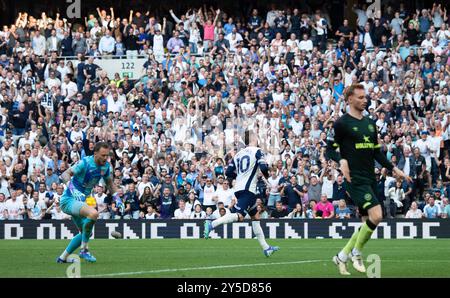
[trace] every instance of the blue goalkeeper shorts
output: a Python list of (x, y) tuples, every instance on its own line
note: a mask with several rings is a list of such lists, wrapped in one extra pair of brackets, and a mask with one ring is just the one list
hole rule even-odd
[(71, 194), (66, 191), (62, 196), (60, 200), (60, 204), (61, 210), (65, 213), (70, 215), (80, 217), (80, 212), (81, 208), (85, 205), (87, 206), (87, 205), (83, 200), (74, 198)]

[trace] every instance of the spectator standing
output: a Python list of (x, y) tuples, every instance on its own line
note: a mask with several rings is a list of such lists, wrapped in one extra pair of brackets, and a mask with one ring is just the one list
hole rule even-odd
[(213, 197), (213, 200), (217, 202), (218, 203), (222, 202), (225, 208), (230, 208), (231, 205), (232, 207), (232, 202), (234, 195), (234, 194), (233, 190), (229, 188), (229, 181), (225, 180), (224, 180), (222, 184), (222, 188), (217, 188)]
[(395, 12), (395, 16), (390, 22), (390, 28), (392, 28), (393, 29), (395, 34), (397, 35), (401, 35), (403, 30), (403, 25), (404, 21), (401, 17), (400, 19), (400, 14), (397, 10), (397, 12)]
[(47, 168), (45, 179), (45, 185), (47, 189), (51, 189), (52, 184), (54, 183), (58, 184), (59, 182), (59, 177), (53, 172), (53, 168), (49, 166)]
[(252, 9), (252, 13), (251, 16), (248, 21), (247, 27), (249, 28), (250, 32), (250, 37), (251, 39), (256, 38), (259, 32), (262, 28), (262, 21), (259, 15), (258, 14), (258, 10), (256, 9)]
[(275, 208), (275, 203), (280, 200), (281, 200), (281, 195), (280, 191), (284, 187), (279, 184), (280, 178), (277, 174), (275, 170), (272, 170), (271, 175), (267, 180), (268, 182), (269, 192), (269, 196), (267, 206), (270, 210)]
[[(78, 32), (74, 34), (76, 36), (75, 37), (72, 41), (71, 47), (73, 50), (74, 55), (78, 56), (79, 55), (84, 55), (87, 53), (88, 47), (86, 39)], [(65, 48), (64, 51), (66, 50)]]
[(313, 23), (313, 27), (316, 29), (317, 33), (317, 39), (318, 37), (317, 43), (319, 48), (323, 51), (326, 49), (327, 43), (327, 28), (328, 24), (326, 20), (318, 13), (316, 14), (315, 15), (315, 23)]
[[(164, 41), (163, 36), (161, 33), (161, 29), (157, 28), (154, 35), (153, 36), (153, 53), (155, 57), (155, 60), (161, 63), (163, 59), (164, 55)], [(164, 17), (163, 30), (164, 32), (166, 25), (166, 21)]]
[(344, 179), (343, 175), (339, 174), (337, 177), (336, 181), (333, 184), (333, 194), (332, 201), (333, 205), (337, 205), (338, 204), (340, 200), (347, 200), (348, 196), (347, 195), (346, 188), (344, 183)]
[(60, 54), (61, 46), (61, 39), (58, 37), (55, 29), (54, 28), (51, 32), (51, 36), (47, 38), (46, 43), (46, 48), (48, 52), (55, 52), (59, 54)]
[(125, 204), (125, 217), (123, 218), (130, 219), (138, 219), (139, 217), (139, 196), (134, 183), (130, 183), (128, 186), (128, 189), (124, 196)]
[(96, 201), (97, 206), (97, 210), (99, 214), (99, 219), (109, 219), (111, 218), (111, 214), (110, 209), (111, 208), (108, 196), (104, 193), (104, 189), (102, 185), (97, 185), (96, 189), (95, 190), (94, 197)]
[(388, 216), (388, 218), (394, 218), (398, 209), (403, 207), (403, 202), (405, 199), (405, 193), (402, 187), (402, 181), (398, 180), (395, 183), (395, 185), (389, 188), (386, 202), (387, 201), (389, 200), (389, 205), (388, 203), (387, 207), (385, 203), (386, 213)]
[(362, 31), (368, 20), (367, 11), (366, 13), (367, 5), (363, 4), (362, 7), (363, 8), (359, 8), (355, 5), (352, 9), (357, 15), (357, 25), (359, 30)]
[(44, 36), (42, 35), (41, 34), (39, 30), (37, 30), (36, 32), (35, 30), (35, 35), (31, 38), (31, 42), (34, 53), (38, 56), (44, 56), (44, 55), (46, 52), (46, 40)]
[(203, 202), (203, 206), (204, 210), (209, 207), (214, 211), (216, 208), (216, 204), (213, 199), (214, 195), (216, 191), (216, 187), (213, 183), (212, 178), (206, 178), (206, 182), (204, 186), (202, 188), (204, 195)]
[(111, 35), (111, 31), (107, 30), (106, 29), (105, 35), (100, 38), (98, 49), (101, 55), (105, 57), (106, 58), (111, 58), (111, 57), (115, 50), (116, 43), (115, 39)]
[(182, 47), (183, 49), (184, 45), (184, 42), (179, 38), (180, 34), (179, 31), (175, 31), (174, 35), (169, 40), (167, 44), (167, 47), (170, 53), (175, 54), (179, 53)]
[(336, 35), (338, 39), (343, 38), (344, 38), (345, 43), (347, 44), (352, 37), (353, 35), (352, 29), (349, 27), (348, 20), (344, 18), (343, 23), (338, 29), (335, 34)]
[(327, 199), (331, 200), (333, 197), (333, 186), (335, 181), (335, 177), (333, 172), (331, 168), (327, 166), (325, 166), (323, 170), (319, 179), (320, 179), (320, 184), (322, 185), (321, 192), (321, 193), (326, 195)]
[(220, 13), (220, 9), (217, 9), (215, 17), (213, 21), (211, 18), (207, 18), (205, 22), (205, 20), (202, 15), (201, 10), (199, 11), (200, 17), (200, 23), (203, 27), (203, 43), (204, 51), (208, 51), (212, 49), (214, 41), (215, 41), (215, 27)]
[(128, 59), (132, 59), (137, 57), (138, 55), (139, 46), (138, 44), (139, 38), (137, 35), (135, 31), (132, 27), (129, 27), (128, 32), (124, 39), (124, 45), (126, 49), (126, 54)]
[(69, 31), (71, 30), (64, 30), (64, 34), (62, 39), (60, 41), (61, 56), (65, 57), (72, 56), (76, 56), (74, 50), (73, 45), (73, 41), (72, 32)]
[(111, 215), (113, 219), (122, 219), (125, 214), (125, 200), (122, 188), (119, 188), (119, 189), (111, 204)]
[(282, 190), (281, 194), (287, 197), (287, 210), (289, 213), (296, 208), (297, 204), (301, 204), (301, 198), (303, 195), (302, 191), (302, 187), (297, 183), (297, 177), (295, 176), (291, 176), (290, 181)]
[(319, 179), (316, 174), (312, 174), (310, 177), (310, 184), (308, 188), (308, 196), (309, 200), (315, 200), (316, 202), (320, 201), (321, 196), (322, 186), (319, 182)]
[(161, 195), (160, 202), (160, 217), (163, 219), (168, 219), (172, 217), (173, 217), (174, 208), (175, 200), (174, 195), (171, 191), (170, 188), (165, 187)]

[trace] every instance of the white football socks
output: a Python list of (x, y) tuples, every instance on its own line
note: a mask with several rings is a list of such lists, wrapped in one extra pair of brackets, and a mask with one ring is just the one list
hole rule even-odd
[(236, 222), (239, 220), (238, 214), (236, 213), (229, 213), (213, 221), (212, 222), (212, 227), (215, 228), (218, 226), (229, 223)]
[(342, 249), (338, 254), (338, 258), (343, 262), (347, 262), (348, 258), (348, 256)]
[[(252, 228), (254, 233), (258, 240), (261, 246), (264, 250), (268, 249), (270, 247), (267, 243), (265, 239), (265, 237), (259, 221), (252, 221)], [(237, 213), (230, 213), (213, 221), (212, 222), (212, 227), (215, 228), (221, 225), (229, 223), (236, 222), (240, 219), (239, 218)]]
[(266, 250), (270, 247), (265, 240), (265, 237), (261, 227), (259, 221), (252, 221), (252, 227), (253, 231), (259, 242), (261, 246), (264, 250)]
[(61, 254), (60, 259), (65, 260), (66, 260), (69, 255), (70, 254), (66, 251), (68, 250), (63, 250), (65, 251)]
[(352, 255), (357, 256), (361, 256), (361, 252), (359, 250), (355, 248), (353, 248), (352, 251)]

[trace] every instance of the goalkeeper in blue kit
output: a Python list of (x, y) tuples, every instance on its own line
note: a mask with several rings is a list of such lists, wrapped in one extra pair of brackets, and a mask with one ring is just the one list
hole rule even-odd
[(103, 178), (107, 189), (108, 189), (111, 195), (117, 192), (116, 186), (112, 182), (110, 163), (107, 161), (110, 153), (110, 148), (108, 144), (104, 142), (100, 142), (95, 145), (93, 156), (86, 157), (82, 159), (76, 164), (64, 172), (60, 177), (64, 183), (70, 182), (60, 200), (61, 210), (65, 213), (71, 215), (74, 222), (78, 228), (79, 232), (70, 242), (66, 249), (57, 259), (57, 263), (69, 263), (75, 260), (67, 258), (81, 245), (80, 257), (89, 262), (95, 262), (96, 258), (88, 251), (88, 243), (91, 236), (93, 227), (98, 217), (98, 213), (96, 209), (86, 204), (85, 199), (91, 192), (94, 187)]

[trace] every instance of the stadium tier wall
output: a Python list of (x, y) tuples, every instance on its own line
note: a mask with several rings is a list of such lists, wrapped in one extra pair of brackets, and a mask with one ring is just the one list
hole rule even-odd
[[(109, 239), (113, 230), (121, 233), (124, 239), (163, 239), (168, 238), (191, 239), (201, 239), (203, 231), (203, 221), (193, 220), (99, 220), (95, 226), (93, 233), (96, 239)], [(355, 230), (359, 228), (361, 222), (354, 220), (343, 221), (335, 220), (294, 220), (269, 220), (261, 221), (262, 228), (267, 238), (273, 239), (277, 238), (310, 239), (332, 238), (336, 239), (349, 238)], [(427, 239), (450, 238), (450, 223), (448, 219), (420, 220), (395, 219), (382, 222), (371, 237), (375, 239), (411, 239), (418, 238)], [(72, 221), (60, 221), (56, 220), (40, 221), (33, 221), (0, 221), (0, 239), (18, 240), (23, 239), (70, 239), (78, 232)], [(250, 239), (254, 237), (252, 233), (251, 222), (247, 221), (224, 225), (211, 233), (211, 238)]]

